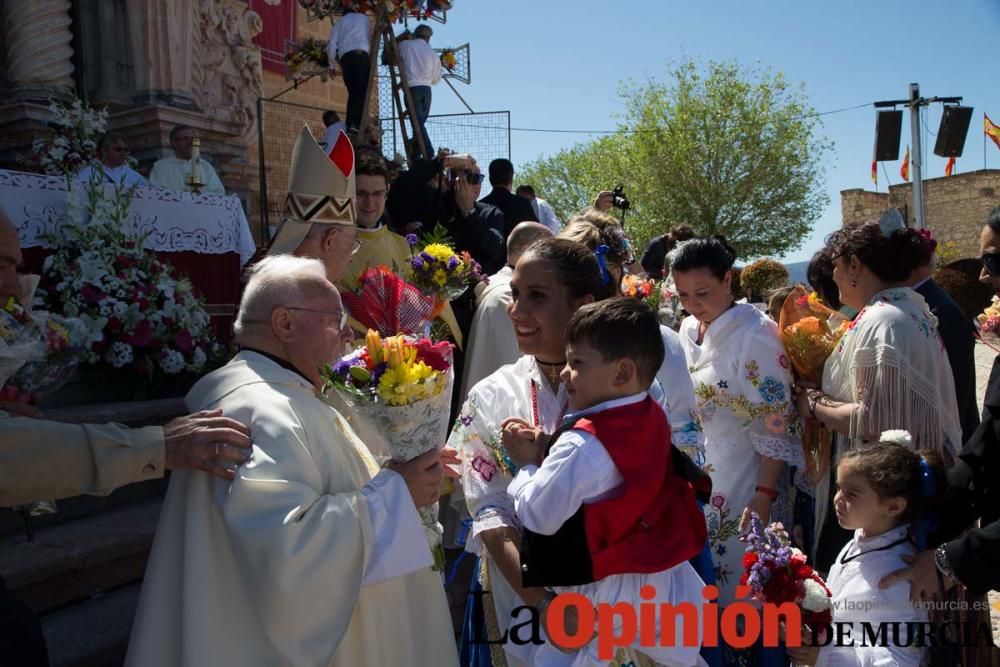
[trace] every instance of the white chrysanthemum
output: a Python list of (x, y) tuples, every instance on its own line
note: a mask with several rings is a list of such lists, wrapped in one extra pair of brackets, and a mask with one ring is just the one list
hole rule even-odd
[(176, 350), (167, 350), (159, 362), (162, 370), (166, 373), (171, 375), (179, 373), (185, 368), (185, 361), (182, 353)]
[(888, 442), (893, 443), (912, 449), (913, 445), (912, 435), (908, 431), (899, 429), (883, 431), (879, 439), (880, 442)]
[(830, 607), (830, 599), (822, 585), (811, 579), (803, 580), (804, 594), (801, 606), (808, 611), (819, 612), (826, 610)]
[(116, 368), (121, 368), (133, 361), (133, 356), (132, 347), (124, 342), (119, 341), (112, 344), (106, 353), (105, 358), (107, 362)]
[(116, 300), (112, 302), (111, 311), (115, 316), (120, 318), (125, 315), (128, 310), (129, 306), (126, 302)]
[(201, 347), (195, 347), (193, 351), (191, 361), (188, 365), (188, 369), (192, 371), (200, 371), (206, 362), (207, 357), (204, 351)]

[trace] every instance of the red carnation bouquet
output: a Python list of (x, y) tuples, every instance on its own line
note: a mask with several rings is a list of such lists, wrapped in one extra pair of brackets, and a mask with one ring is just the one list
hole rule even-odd
[(400, 334), (424, 335), (427, 324), (434, 318), (435, 300), (423, 294), (421, 290), (398, 275), (384, 264), (365, 269), (359, 276), (357, 289), (343, 291), (341, 296), (351, 315), (367, 329), (373, 330), (384, 338)]
[(788, 535), (781, 523), (773, 523), (765, 528), (756, 513), (751, 514), (750, 531), (744, 539), (748, 544), (743, 560), (744, 571), (739, 584), (749, 586), (755, 599), (776, 605), (792, 602), (801, 609), (802, 623), (822, 633), (832, 621), (831, 594), (824, 581), (807, 562), (805, 554), (792, 546)]

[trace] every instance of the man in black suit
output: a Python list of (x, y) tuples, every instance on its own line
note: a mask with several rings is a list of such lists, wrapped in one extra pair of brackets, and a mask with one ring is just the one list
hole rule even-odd
[(505, 228), (503, 236), (505, 241), (511, 230), (519, 223), (525, 221), (537, 221), (536, 216), (528, 200), (513, 193), (512, 188), (514, 177), (514, 167), (510, 160), (500, 158), (492, 161), (488, 167), (489, 179), (493, 189), (489, 195), (479, 201), (500, 209), (505, 219)]
[(938, 319), (938, 330), (947, 352), (953, 375), (962, 433), (962, 443), (967, 442), (978, 426), (980, 420), (976, 394), (975, 365), (975, 338), (972, 324), (955, 300), (932, 278), (933, 251), (930, 251), (927, 264), (914, 270), (909, 281), (912, 288), (923, 297), (932, 313)]
[[(983, 421), (959, 454), (958, 461), (947, 472), (947, 485), (939, 515), (942, 523), (938, 538), (945, 541), (938, 549), (929, 550), (909, 559), (910, 567), (887, 576), (880, 585), (884, 588), (899, 580), (910, 580), (912, 600), (927, 599), (937, 592), (939, 572), (947, 588), (958, 582), (975, 595), (982, 595), (991, 590), (1000, 590), (1000, 569), (996, 566), (1000, 559), (1000, 417), (1000, 356), (994, 363), (984, 402)], [(958, 537), (978, 517), (980, 524)]]

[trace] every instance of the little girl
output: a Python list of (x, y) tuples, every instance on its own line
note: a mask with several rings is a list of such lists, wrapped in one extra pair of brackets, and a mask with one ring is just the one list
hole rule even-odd
[[(941, 475), (940, 468), (931, 464), (919, 453), (892, 439), (891, 433), (899, 433), (908, 438), (906, 432), (886, 432), (879, 443), (848, 451), (839, 461), (834, 506), (840, 527), (856, 531), (854, 537), (842, 550), (830, 570), (826, 583), (832, 594), (834, 629), (840, 623), (852, 623), (849, 639), (844, 633), (844, 646), (837, 646), (836, 629), (832, 643), (822, 647), (809, 646), (804, 632), (802, 646), (787, 649), (795, 665), (842, 666), (868, 665), (914, 667), (920, 665), (930, 640), (927, 636), (919, 646), (917, 624), (928, 622), (927, 610), (913, 607), (909, 597), (909, 584), (902, 581), (881, 590), (878, 582), (889, 573), (907, 567), (902, 558), (917, 553), (914, 541), (921, 510), (932, 502)], [(895, 643), (893, 627), (897, 622), (898, 626)]]

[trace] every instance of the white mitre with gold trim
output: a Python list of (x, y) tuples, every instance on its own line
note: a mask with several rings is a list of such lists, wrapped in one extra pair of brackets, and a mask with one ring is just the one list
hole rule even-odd
[(319, 145), (306, 124), (302, 129), (293, 148), (288, 189), (283, 220), (269, 247), (267, 254), (291, 254), (296, 251), (314, 224), (335, 224), (354, 226), (356, 219), (355, 188), (355, 159), (353, 146), (343, 130), (328, 155)]

